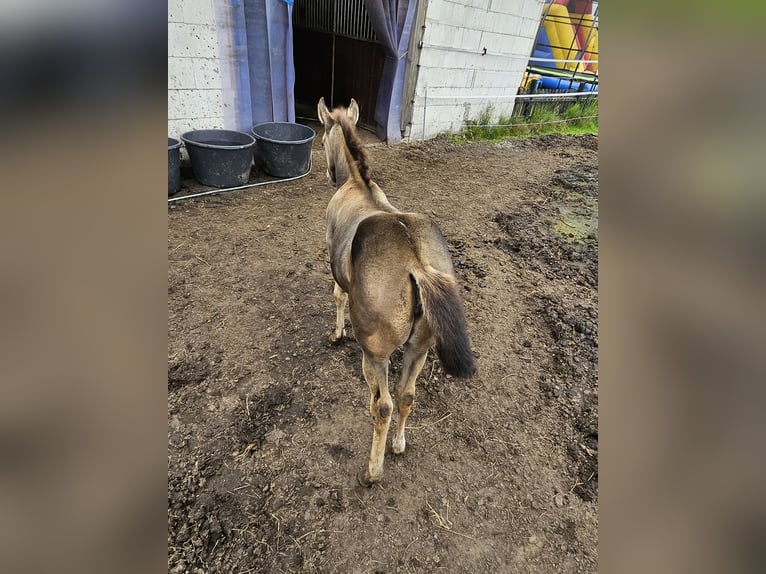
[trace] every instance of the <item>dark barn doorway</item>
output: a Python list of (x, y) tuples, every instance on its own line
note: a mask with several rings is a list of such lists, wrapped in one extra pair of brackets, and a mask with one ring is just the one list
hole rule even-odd
[(353, 96), (360, 106), (360, 125), (375, 130), (375, 109), (385, 57), (384, 49), (376, 40), (363, 0), (296, 0), (293, 15), (294, 62), (295, 70), (295, 104), (297, 116), (316, 119), (316, 105), (320, 97), (324, 97), (328, 106), (346, 105)]

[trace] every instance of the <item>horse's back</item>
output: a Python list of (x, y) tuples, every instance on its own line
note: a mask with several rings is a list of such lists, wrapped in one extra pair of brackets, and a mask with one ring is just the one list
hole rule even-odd
[(439, 227), (427, 216), (417, 213), (402, 213), (401, 217), (413, 239), (413, 244), (416, 250), (418, 258), (422, 265), (431, 267), (444, 274), (455, 275), (447, 243)]
[(353, 268), (362, 267), (375, 271), (389, 269), (393, 270), (416, 265), (422, 266), (429, 265), (443, 273), (454, 274), (447, 244), (438, 227), (426, 216), (416, 213), (389, 213), (379, 212), (365, 218), (359, 223), (352, 242), (351, 259)]

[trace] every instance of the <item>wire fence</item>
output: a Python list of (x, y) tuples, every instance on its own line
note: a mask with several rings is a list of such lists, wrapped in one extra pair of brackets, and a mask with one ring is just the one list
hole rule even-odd
[(532, 122), (528, 122), (493, 124), (466, 124), (466, 127), (517, 127), (532, 126), (552, 124), (563, 123), (585, 120), (586, 119), (594, 119), (598, 118), (598, 115), (588, 115), (586, 116), (580, 116), (555, 120)]

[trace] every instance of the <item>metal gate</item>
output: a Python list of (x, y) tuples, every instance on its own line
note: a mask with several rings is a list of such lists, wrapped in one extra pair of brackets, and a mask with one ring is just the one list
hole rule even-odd
[(339, 36), (375, 42), (377, 40), (366, 10), (363, 0), (298, 0), (295, 5), (294, 18), (294, 26), (319, 32), (334, 33)]
[(295, 90), (296, 109), (299, 114), (314, 117), (318, 98), (323, 97), (330, 106), (348, 103), (352, 96), (360, 104), (360, 123), (369, 127), (374, 127), (374, 112), (385, 55), (382, 47), (378, 43), (364, 4), (363, 0), (296, 0), (293, 15), (294, 39), (294, 58), (296, 71)]

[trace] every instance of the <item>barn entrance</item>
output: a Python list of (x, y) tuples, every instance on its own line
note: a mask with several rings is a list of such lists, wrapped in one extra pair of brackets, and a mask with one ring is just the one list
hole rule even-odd
[(296, 115), (300, 117), (316, 118), (316, 105), (320, 97), (324, 97), (328, 106), (347, 105), (351, 97), (356, 99), (360, 107), (360, 125), (375, 131), (374, 115), (385, 58), (384, 48), (378, 43), (363, 0), (296, 0), (293, 13), (293, 37), (295, 76), (294, 90)]

